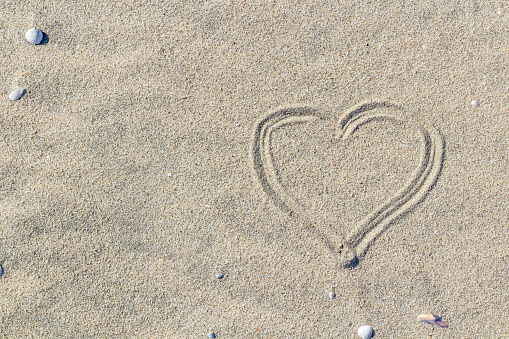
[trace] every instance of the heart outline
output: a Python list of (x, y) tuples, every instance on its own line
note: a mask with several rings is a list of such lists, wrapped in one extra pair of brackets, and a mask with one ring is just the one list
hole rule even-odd
[(287, 194), (277, 177), (271, 152), (272, 132), (286, 124), (307, 122), (321, 118), (318, 109), (307, 106), (286, 106), (267, 113), (257, 124), (253, 134), (252, 161), (255, 176), (270, 199), (284, 212), (293, 217), (306, 220), (309, 229), (313, 231), (317, 230), (330, 249), (339, 256), (339, 265), (346, 267), (352, 267), (357, 265), (375, 239), (389, 227), (392, 222), (414, 207), (423, 200), (435, 184), (441, 171), (444, 157), (445, 146), (443, 138), (439, 131), (433, 126), (428, 126), (408, 118), (403, 119), (391, 114), (382, 114), (369, 112), (377, 108), (393, 108), (399, 111), (403, 110), (402, 106), (386, 100), (372, 100), (362, 102), (345, 111), (338, 121), (335, 138), (344, 140), (349, 137), (361, 126), (377, 119), (383, 119), (402, 122), (418, 128), (421, 138), (420, 162), (413, 174), (407, 181), (404, 186), (360, 220), (354, 229), (348, 233), (345, 239), (340, 239), (333, 231), (326, 227), (319, 230), (319, 225), (306, 217), (306, 213), (292, 197)]

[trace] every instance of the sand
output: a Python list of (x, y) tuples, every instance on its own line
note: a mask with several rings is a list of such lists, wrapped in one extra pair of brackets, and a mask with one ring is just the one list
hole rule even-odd
[[(233, 1), (8, 1), (0, 3), (0, 262), (5, 271), (0, 280), (0, 334), (6, 338), (206, 338), (211, 331), (219, 338), (357, 338), (357, 327), (370, 324), (377, 338), (509, 338), (509, 217), (508, 145), (509, 137), (509, 7), (503, 1), (339, 1), (329, 2), (265, 1), (261, 2)], [(355, 114), (366, 120), (346, 139), (337, 139), (342, 119), (364, 103), (369, 104)], [(451, 326), (446, 329), (420, 322), (416, 316), (428, 313), (439, 315)], [(42, 44), (34, 46), (24, 40), (25, 32), (35, 26), (46, 34)], [(392, 201), (376, 221), (362, 221), (407, 187), (400, 202)], [(11, 101), (7, 96), (19, 86), (28, 90), (19, 101)], [(352, 250), (359, 259), (347, 266)], [(395, 106), (368, 105), (383, 101)]]

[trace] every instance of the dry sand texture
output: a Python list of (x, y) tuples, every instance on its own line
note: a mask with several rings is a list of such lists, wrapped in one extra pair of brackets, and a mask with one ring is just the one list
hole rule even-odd
[[(212, 331), (220, 338), (356, 338), (358, 326), (370, 324), (379, 338), (509, 338), (509, 179), (508, 175), (509, 107), (509, 5), (504, 1), (242, 1), (5, 1), (0, 2), (0, 212), (0, 261), (5, 271), (0, 280), (0, 332), (2, 337), (67, 338), (205, 338)], [(450, 324), (448, 330), (417, 321), (418, 314), (434, 313)], [(24, 38), (27, 29), (37, 26), (47, 35), (41, 45), (30, 45)], [(8, 95), (18, 86), (28, 90), (19, 101), (10, 101)]]

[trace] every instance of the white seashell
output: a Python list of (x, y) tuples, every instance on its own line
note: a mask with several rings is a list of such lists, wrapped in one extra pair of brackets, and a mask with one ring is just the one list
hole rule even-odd
[(357, 334), (363, 339), (367, 339), (371, 338), (373, 330), (371, 325), (366, 325), (359, 327)]
[(16, 89), (10, 93), (9, 98), (9, 99), (13, 101), (18, 100), (26, 93), (26, 90), (22, 88), (18, 88)]
[(444, 328), (448, 328), (450, 326), (444, 321), (443, 321), (441, 317), (436, 315), (428, 314), (423, 314), (418, 316), (418, 319), (423, 322), (429, 324), (436, 325)]
[(31, 43), (36, 45), (40, 43), (41, 42), (43, 37), (43, 34), (39, 29), (33, 28), (27, 31), (25, 35), (26, 40)]

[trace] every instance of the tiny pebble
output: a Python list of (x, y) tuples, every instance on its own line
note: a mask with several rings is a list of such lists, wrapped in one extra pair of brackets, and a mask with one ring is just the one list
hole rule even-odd
[(26, 93), (26, 90), (22, 88), (18, 88), (16, 89), (10, 93), (9, 98), (9, 99), (13, 101), (18, 100)]
[(2, 276), (4, 272), (4, 270), (2, 266), (0, 264), (0, 276)]
[(358, 335), (363, 339), (367, 339), (371, 338), (372, 334), (372, 327), (369, 325), (365, 325), (358, 328)]
[(216, 275), (217, 280), (218, 279), (220, 279), (224, 278), (224, 275), (223, 274), (220, 274)]
[(215, 338), (216, 338), (216, 336), (214, 332), (210, 332), (208, 335), (208, 337), (212, 339)]
[(476, 107), (480, 106), (479, 105), (478, 101), (474, 100), (471, 102), (472, 107), (473, 106)]
[(329, 292), (329, 297), (332, 301), (333, 298), (334, 300), (336, 296), (334, 292)]
[(43, 36), (42, 32), (39, 29), (33, 28), (31, 29), (30, 29), (26, 32), (25, 37), (27, 41), (35, 45), (39, 44), (42, 40)]

